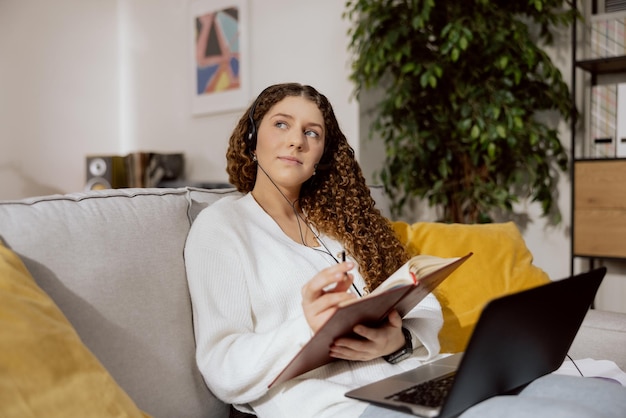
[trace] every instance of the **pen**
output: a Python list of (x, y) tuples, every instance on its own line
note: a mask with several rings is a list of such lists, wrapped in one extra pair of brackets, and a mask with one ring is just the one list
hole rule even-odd
[[(341, 260), (344, 264), (346, 260), (346, 251), (344, 250), (342, 250), (341, 255)], [(347, 272), (344, 272), (344, 277), (347, 278), (348, 276)]]
[[(342, 262), (345, 262), (346, 260), (346, 251), (344, 250), (342, 250), (341, 254), (341, 258)], [(348, 274), (346, 271), (343, 276), (347, 279), (348, 278)]]
[[(359, 292), (359, 291), (354, 283), (352, 283), (352, 287), (353, 287), (358, 297), (362, 297), (361, 292)], [(346, 260), (346, 253), (344, 249), (341, 253), (341, 258), (342, 262), (345, 262)], [(348, 274), (349, 273), (345, 272), (344, 275), (347, 279), (348, 278)]]

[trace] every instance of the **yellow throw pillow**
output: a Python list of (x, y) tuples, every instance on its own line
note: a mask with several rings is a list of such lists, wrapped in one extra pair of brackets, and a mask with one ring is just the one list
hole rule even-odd
[(464, 255), (471, 251), (475, 254), (440, 285), (434, 292), (442, 306), (444, 324), (439, 336), (442, 352), (456, 352), (463, 351), (485, 304), (494, 298), (547, 283), (550, 279), (544, 271), (532, 264), (533, 258), (514, 222), (485, 224), (449, 224), (429, 222), (419, 222), (410, 225), (400, 221), (392, 223), (394, 229), (411, 254), (427, 254), (445, 257), (454, 257)]
[(38, 417), (146, 417), (84, 344), (69, 322), (53, 301), (35, 282), (17, 255), (0, 243), (0, 416), (21, 418)]

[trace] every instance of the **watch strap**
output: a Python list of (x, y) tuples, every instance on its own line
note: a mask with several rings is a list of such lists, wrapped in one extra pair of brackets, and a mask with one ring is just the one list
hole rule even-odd
[(395, 352), (388, 355), (383, 356), (383, 359), (392, 364), (395, 364), (411, 356), (413, 352), (412, 336), (409, 330), (403, 327), (402, 328), (402, 332), (404, 336), (405, 340), (405, 345)]

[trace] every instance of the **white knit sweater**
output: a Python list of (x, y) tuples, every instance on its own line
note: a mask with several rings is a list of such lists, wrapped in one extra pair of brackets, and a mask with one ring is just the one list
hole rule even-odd
[[(277, 224), (256, 202), (250, 193), (242, 197), (225, 197), (202, 211), (193, 224), (185, 248), (186, 267), (193, 308), (194, 326), (197, 346), (196, 357), (199, 368), (210, 389), (218, 398), (243, 410), (251, 407), (259, 417), (358, 417), (368, 404), (346, 398), (343, 394), (350, 389), (417, 366), (436, 355), (439, 350), (437, 336), (442, 324), (441, 308), (435, 297), (430, 295), (404, 319), (404, 326), (410, 329), (414, 337), (414, 345), (420, 346), (413, 357), (393, 366), (381, 359), (365, 362), (337, 361), (268, 390), (268, 385), (312, 335), (301, 306), (301, 289), (318, 271), (336, 263), (329, 255), (297, 243), (285, 235)], [(342, 250), (341, 244), (322, 235), (322, 241), (334, 256)], [(359, 289), (363, 288), (363, 280), (354, 269), (355, 281)]]

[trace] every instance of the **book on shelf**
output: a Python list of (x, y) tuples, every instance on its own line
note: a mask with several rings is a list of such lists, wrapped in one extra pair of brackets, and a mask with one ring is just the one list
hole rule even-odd
[(613, 84), (606, 85), (593, 85), (591, 95), (590, 146), (591, 151), (590, 156), (594, 158), (611, 158), (615, 157), (615, 145), (617, 118), (617, 85)]
[(390, 276), (373, 291), (360, 298), (347, 301), (337, 306), (336, 311), (299, 351), (289, 363), (269, 385), (269, 388), (336, 360), (329, 355), (329, 348), (337, 338), (350, 335), (355, 325), (360, 324), (375, 326), (382, 324), (394, 309), (403, 317), (450, 275), (455, 270), (472, 256), (471, 252), (461, 257), (444, 258), (425, 254), (414, 256)]
[(603, 13), (601, 14), (593, 14), (590, 18), (590, 25), (587, 26), (590, 31), (590, 58), (593, 59), (619, 56), (626, 55), (626, 38), (625, 34), (626, 22), (626, 16), (624, 13), (616, 14), (609, 14)]

